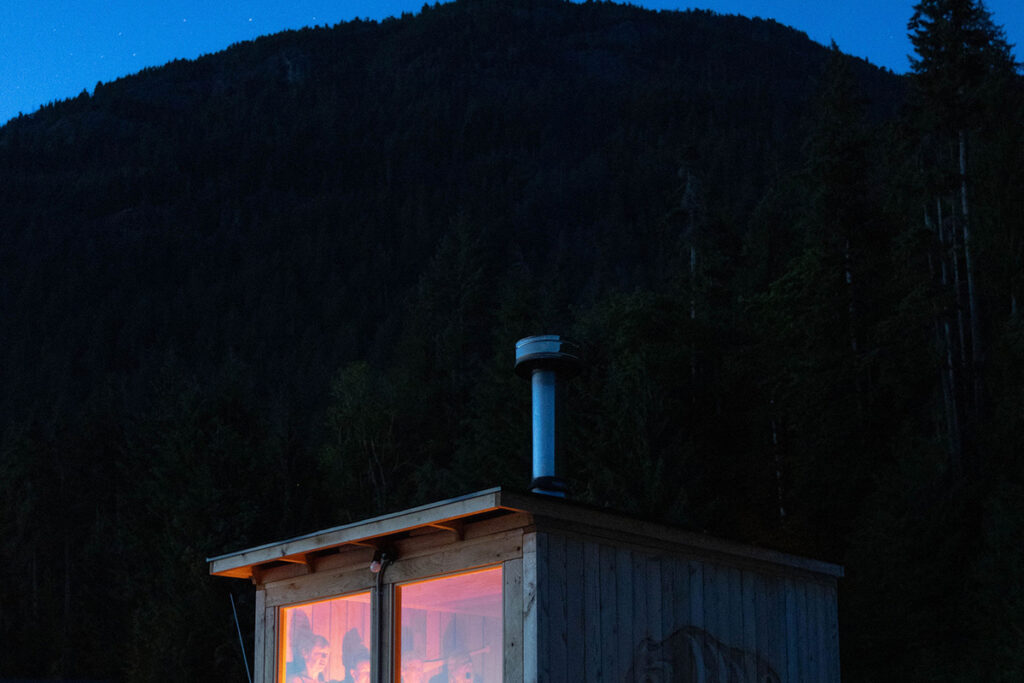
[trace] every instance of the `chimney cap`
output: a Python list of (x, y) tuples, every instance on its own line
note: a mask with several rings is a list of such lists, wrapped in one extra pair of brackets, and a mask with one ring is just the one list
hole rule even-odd
[(534, 369), (555, 370), (566, 376), (571, 376), (577, 374), (580, 368), (579, 345), (574, 342), (564, 339), (558, 335), (541, 335), (523, 338), (516, 342), (516, 357), (515, 368), (517, 375), (529, 380)]

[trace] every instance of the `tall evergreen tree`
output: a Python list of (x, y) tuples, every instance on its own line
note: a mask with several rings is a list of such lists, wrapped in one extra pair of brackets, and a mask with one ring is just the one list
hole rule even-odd
[(813, 127), (804, 146), (805, 162), (793, 182), (801, 207), (794, 222), (799, 229), (800, 250), (752, 307), (762, 350), (758, 377), (764, 377), (764, 399), (770, 408), (770, 441), (781, 486), (779, 509), (786, 511), (785, 524), (812, 541), (817, 553), (841, 558), (846, 539), (877, 469), (880, 453), (875, 435), (883, 421), (879, 388), (871, 379), (879, 358), (877, 323), (888, 311), (885, 257), (888, 247), (878, 185), (879, 159), (866, 116), (866, 101), (842, 54), (834, 43), (818, 91)]
[(941, 325), (948, 330), (955, 319), (956, 334), (945, 334), (945, 355), (949, 360), (947, 396), (951, 399), (951, 460), (955, 470), (974, 449), (974, 435), (982, 410), (984, 349), (977, 264), (978, 239), (971, 200), (977, 179), (969, 163), (985, 122), (993, 120), (988, 115), (998, 101), (999, 91), (1013, 74), (1016, 66), (1002, 28), (996, 25), (982, 0), (923, 0), (916, 4), (907, 28), (917, 56), (911, 57), (912, 79), (922, 135), (926, 190), (932, 197), (924, 201), (926, 218), (934, 228), (942, 254), (940, 285), (951, 288), (956, 309)]

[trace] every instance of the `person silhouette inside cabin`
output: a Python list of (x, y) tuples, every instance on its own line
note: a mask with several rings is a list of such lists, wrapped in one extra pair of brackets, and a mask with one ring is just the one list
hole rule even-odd
[(464, 643), (455, 630), (455, 621), (453, 620), (446, 629), (443, 640), (444, 663), (440, 672), (431, 678), (429, 683), (480, 683), (481, 679), (474, 672), (473, 653)]
[(343, 664), (347, 675), (342, 683), (369, 683), (371, 666), (370, 653), (362, 641), (356, 628), (352, 628), (345, 634), (342, 645)]
[(309, 634), (304, 643), (298, 647), (301, 665), (288, 679), (288, 683), (320, 683), (324, 681), (324, 671), (327, 665), (329, 653), (329, 643), (322, 635)]

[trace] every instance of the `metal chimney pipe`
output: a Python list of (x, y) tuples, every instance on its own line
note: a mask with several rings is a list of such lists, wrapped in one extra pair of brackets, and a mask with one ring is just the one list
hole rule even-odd
[(533, 478), (530, 489), (535, 492), (565, 498), (568, 484), (557, 474), (558, 448), (558, 408), (559, 378), (566, 379), (577, 373), (579, 369), (578, 345), (554, 334), (523, 338), (516, 343), (516, 359), (515, 368), (518, 375), (531, 381), (532, 399)]

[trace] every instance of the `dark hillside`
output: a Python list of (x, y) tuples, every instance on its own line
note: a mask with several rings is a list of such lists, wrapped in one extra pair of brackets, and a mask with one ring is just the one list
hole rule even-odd
[[(1024, 526), (1010, 501), (1015, 494), (1022, 348), (1019, 318), (1004, 313), (1020, 294), (1017, 198), (1021, 107), (979, 151), (978, 257), (992, 269), (977, 285), (985, 303), (990, 406), (1007, 406), (978, 417), (978, 452), (992, 450), (972, 480), (950, 459), (945, 349), (936, 342), (950, 320), (950, 293), (939, 284), (943, 222), (921, 223), (925, 158), (904, 80), (819, 45), (775, 22), (697, 12), (657, 12), (606, 3), (456, 1), (396, 19), (282, 33), (108, 83), (0, 127), (0, 675), (149, 680), (242, 676), (225, 584), (206, 577), (205, 557), (497, 484), (522, 487), (528, 475), (528, 390), (511, 372), (514, 340), (536, 333), (563, 333), (584, 342), (587, 365), (570, 392), (569, 470), (578, 499), (846, 564), (843, 658), (848, 680), (882, 680), (881, 670), (907, 672), (969, 632), (982, 661), (1011, 661), (1014, 646), (985, 626), (1021, 613), (993, 606), (988, 623), (968, 619), (968, 597), (935, 606), (928, 595), (969, 592), (944, 570), (967, 558), (971, 576), (992, 577), (1021, 557), (992, 550)], [(946, 521), (956, 531), (936, 559), (923, 563)], [(891, 561), (916, 583), (906, 594), (884, 571)], [(1005, 106), (1021, 101), (1019, 80), (1009, 80)], [(994, 604), (980, 577), (970, 598)], [(934, 666), (952, 672), (952, 654)]]
[[(57, 399), (77, 405), (107, 376), (136, 381), (164, 362), (168, 350), (204, 375), (230, 354), (251, 364), (258, 379), (314, 400), (324, 397), (324, 378), (344, 361), (365, 356), (457, 216), (475, 225), (499, 264), (515, 252), (537, 273), (557, 274), (574, 302), (595, 296), (597, 288), (649, 286), (669, 235), (660, 235), (684, 164), (700, 177), (711, 216), (737, 240), (762, 193), (797, 161), (812, 92), (827, 52), (801, 35), (772, 22), (700, 13), (653, 13), (625, 6), (542, 3), (473, 3), (439, 6), (416, 17), (279, 34), (190, 62), (177, 62), (99, 87), (95, 92), (13, 121), (0, 135), (3, 168), (4, 293), (12, 318), (2, 366), (24, 382), (4, 392), (3, 412), (47, 415)], [(876, 99), (892, 107), (898, 86), (892, 78), (857, 64)], [(61, 348), (42, 348), (40, 339), (54, 339)], [(33, 367), (29, 380), (16, 369)]]

